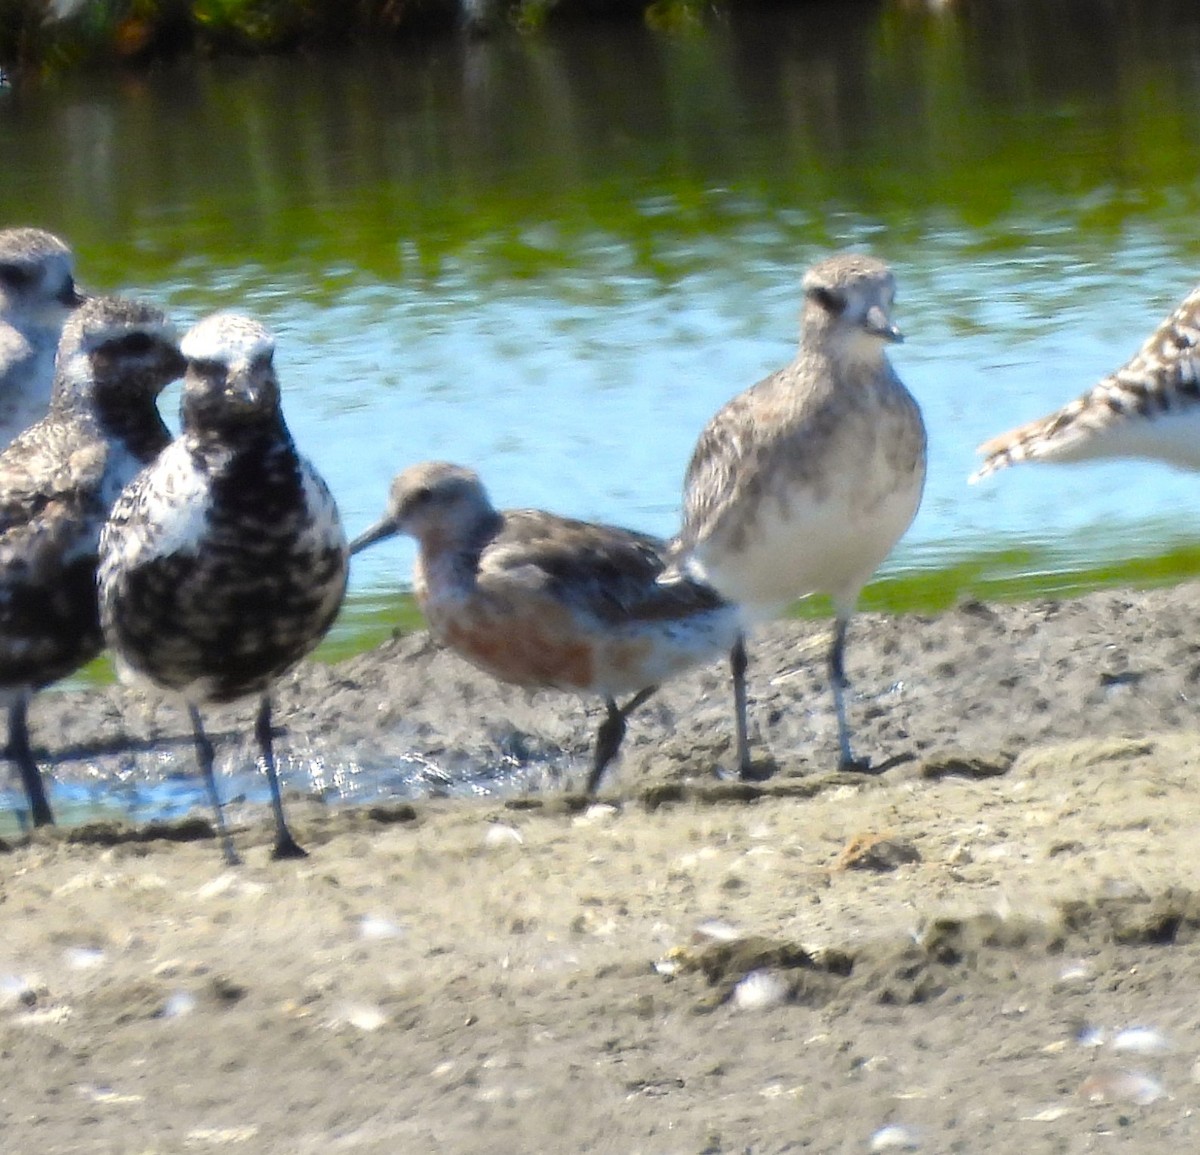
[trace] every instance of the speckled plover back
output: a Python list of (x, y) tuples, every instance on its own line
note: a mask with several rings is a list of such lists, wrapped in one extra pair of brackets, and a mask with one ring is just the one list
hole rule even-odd
[(65, 319), (82, 301), (73, 279), (73, 256), (63, 240), (36, 227), (0, 230), (0, 450), (9, 444), (18, 434), (47, 413), (53, 379), (55, 354)]
[(274, 858), (303, 856), (285, 821), (273, 753), (270, 693), (271, 684), (315, 647), (335, 618), (345, 593), (348, 563), (346, 541), (333, 498), (314, 468), (297, 454), (282, 415), (272, 335), (259, 323), (237, 314), (219, 313), (202, 320), (186, 334), (180, 346), (188, 362), (181, 409), (182, 434), (122, 493), (102, 534), (99, 582), (102, 626), (122, 677), (147, 681), (178, 696), (189, 708), (198, 760), (211, 798), (223, 851), (230, 864), (238, 860), (225, 825), (213, 767), (214, 750), (203, 729), (200, 706), (259, 696), (256, 735), (270, 788), (276, 828)]
[(99, 538), (108, 511), (122, 487), (171, 440), (155, 404), (163, 386), (183, 373), (184, 363), (172, 327), (160, 310), (144, 303), (98, 296), (77, 310), (64, 328), (48, 415), (20, 435), (0, 456), (0, 684), (9, 709), (9, 752), (21, 775), (35, 826), (54, 821), (41, 778), (29, 747), (26, 713), (31, 692), (77, 669), (103, 648), (95, 589)]
[[(681, 575), (669, 583), (658, 582), (666, 567), (666, 544), (653, 537), (610, 526), (563, 518), (540, 510), (495, 510), (477, 474), (465, 467), (429, 461), (403, 470), (392, 483), (385, 518), (352, 541), (351, 553), (398, 533), (414, 537), (419, 547), (414, 576), (415, 593), (434, 637), (495, 678), (529, 688), (551, 688), (602, 697), (607, 714), (599, 729), (586, 791), (593, 793), (620, 746), (629, 714), (647, 700), (663, 680), (729, 651), (741, 628), (738, 612), (701, 583)], [(628, 694), (630, 699), (620, 707), (616, 698)]]
[(1140, 457), (1157, 459), (1182, 468), (1200, 469), (1200, 286), (1169, 315), (1127, 363), (1059, 411), (989, 439), (977, 449), (985, 460), (969, 480), (974, 482), (998, 470), (1022, 461), (1067, 462), (1110, 457)]
[[(703, 430), (686, 473), (683, 524), (679, 543), (687, 568), (745, 610), (750, 620), (774, 616), (799, 597), (818, 592), (830, 595), (836, 615), (829, 661), (843, 767), (862, 767), (853, 755), (845, 707), (845, 633), (862, 588), (912, 522), (920, 502), (925, 477), (926, 436), (919, 408), (890, 365), (884, 349), (902, 337), (890, 317), (894, 294), (894, 276), (886, 264), (869, 256), (839, 253), (814, 265), (804, 277), (800, 348), (794, 361), (728, 402)], [(744, 637), (732, 651), (739, 770), (743, 777), (753, 776), (746, 726)]]

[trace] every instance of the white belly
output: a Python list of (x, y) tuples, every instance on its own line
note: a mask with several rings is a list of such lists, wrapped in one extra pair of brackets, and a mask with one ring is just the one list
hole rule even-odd
[(1134, 415), (1114, 420), (1104, 428), (1067, 441), (1059, 448), (1049, 441), (1044, 451), (1031, 455), (1046, 461), (1070, 462), (1101, 458), (1130, 457), (1155, 459), (1184, 469), (1200, 470), (1200, 407), (1190, 407), (1185, 410), (1163, 414), (1150, 418)]
[(765, 495), (748, 530), (732, 549), (714, 538), (697, 548), (694, 557), (705, 579), (726, 598), (741, 604), (749, 616), (762, 619), (776, 614), (797, 599), (816, 592), (830, 595), (839, 611), (851, 611), (862, 588), (911, 524), (919, 505), (923, 484), (923, 469), (901, 478), (882, 461), (863, 461), (861, 472), (838, 480), (820, 495), (809, 485), (787, 487), (783, 495)]

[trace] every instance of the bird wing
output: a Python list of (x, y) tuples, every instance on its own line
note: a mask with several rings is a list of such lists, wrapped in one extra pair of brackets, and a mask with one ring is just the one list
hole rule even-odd
[(1105, 437), (1125, 425), (1129, 418), (1152, 419), (1167, 413), (1176, 414), (1200, 406), (1200, 287), (1196, 288), (1156, 330), (1126, 364), (1060, 410), (989, 439), (977, 448), (984, 461), (970, 478), (972, 483), (1008, 466), (1027, 460), (1071, 460), (1080, 457), (1105, 455)]
[[(678, 544), (683, 553), (708, 539), (716, 530), (722, 512), (727, 506), (727, 497), (739, 478), (745, 475), (745, 464), (754, 450), (755, 409), (748, 391), (734, 397), (712, 418), (699, 437), (685, 473), (682, 527)], [(754, 388), (759, 388), (771, 381), (773, 376)]]
[(47, 516), (52, 509), (59, 514), (81, 513), (99, 500), (99, 491), (108, 458), (108, 449), (105, 443), (73, 435), (69, 427), (40, 423), (16, 439), (0, 456), (0, 535), (19, 529)]
[(514, 584), (589, 614), (604, 624), (684, 616), (723, 605), (717, 594), (699, 583), (681, 576), (678, 581), (658, 582), (667, 567), (668, 545), (659, 538), (614, 526), (577, 521), (534, 510), (506, 511), (503, 526), (480, 556), (478, 582), (482, 592), (499, 594)]

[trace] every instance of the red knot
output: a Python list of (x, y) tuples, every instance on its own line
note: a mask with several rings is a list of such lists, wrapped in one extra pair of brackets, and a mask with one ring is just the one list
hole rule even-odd
[(255, 320), (221, 312), (202, 320), (186, 334), (180, 346), (188, 362), (181, 408), (181, 435), (127, 487), (115, 506), (102, 537), (99, 581), (102, 629), (123, 676), (148, 682), (179, 697), (189, 708), (197, 756), (209, 793), (225, 858), (232, 864), (238, 860), (224, 822), (213, 770), (213, 748), (203, 729), (200, 706), (257, 696), (260, 700), (255, 732), (270, 789), (276, 827), (274, 858), (303, 856), (285, 821), (275, 765), (269, 692), (272, 683), (315, 647), (335, 618), (345, 593), (348, 563), (346, 541), (332, 496), (311, 465), (298, 455), (283, 418), (271, 334)]
[[(739, 613), (700, 582), (681, 574), (669, 574), (664, 541), (630, 530), (560, 517), (540, 510), (496, 510), (475, 471), (456, 465), (430, 461), (403, 470), (391, 484), (386, 516), (352, 542), (351, 553), (398, 533), (416, 538), (419, 548), (414, 577), (415, 594), (434, 637), (497, 679), (532, 689), (548, 688), (602, 697), (607, 714), (599, 729), (586, 790), (593, 794), (619, 749), (629, 715), (667, 679), (723, 653), (734, 643), (739, 631)], [(621, 707), (616, 700), (627, 693), (631, 698)]]
[(969, 480), (973, 482), (1020, 461), (1069, 462), (1098, 458), (1137, 457), (1156, 459), (1183, 468), (1200, 469), (1200, 287), (1195, 288), (1157, 328), (1128, 362), (1057, 412), (991, 438), (977, 448), (985, 460)]
[[(912, 522), (920, 503), (926, 468), (926, 436), (918, 405), (898, 378), (884, 352), (886, 345), (903, 339), (891, 319), (895, 278), (886, 264), (868, 255), (838, 254), (816, 264), (804, 275), (800, 346), (795, 360), (728, 402), (703, 430), (686, 473), (680, 546), (686, 568), (743, 608), (750, 620), (775, 616), (800, 597), (819, 592), (831, 596), (836, 616), (828, 661), (837, 718), (842, 767), (863, 768), (852, 752), (844, 698), (848, 684), (844, 669), (845, 634), (862, 588)], [(746, 722), (744, 636), (732, 650), (739, 773), (753, 777)]]

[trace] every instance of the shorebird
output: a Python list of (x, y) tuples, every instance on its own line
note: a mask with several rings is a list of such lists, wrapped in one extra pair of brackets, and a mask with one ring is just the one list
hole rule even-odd
[[(660, 582), (667, 568), (667, 544), (653, 537), (616, 527), (564, 518), (539, 510), (496, 510), (475, 471), (444, 462), (426, 462), (404, 469), (392, 483), (385, 517), (350, 543), (352, 555), (380, 540), (403, 533), (416, 539), (419, 549), (414, 575), (415, 595), (435, 638), (496, 679), (532, 689), (550, 688), (601, 697), (607, 710), (596, 739), (587, 792), (594, 793), (624, 737), (627, 718), (667, 679), (728, 650), (740, 630), (739, 612), (702, 584), (682, 574)], [(629, 694), (629, 701), (619, 707), (617, 697)]]
[(34, 826), (53, 823), (53, 815), (28, 741), (27, 706), (34, 691), (74, 671), (103, 649), (96, 592), (99, 535), (110, 507), (125, 484), (171, 440), (155, 405), (162, 388), (183, 373), (184, 361), (176, 345), (174, 329), (160, 310), (145, 303), (101, 296), (88, 301), (68, 319), (60, 344), (48, 414), (18, 437), (0, 456), (0, 687), (9, 709), (9, 754), (20, 772)]
[[(678, 543), (684, 568), (742, 607), (750, 621), (773, 617), (797, 599), (817, 591), (831, 596), (836, 616), (828, 662), (837, 718), (841, 766), (865, 768), (853, 755), (844, 698), (848, 684), (843, 666), (846, 632), (861, 589), (912, 522), (920, 502), (925, 477), (926, 437), (919, 407), (889, 364), (884, 347), (903, 338), (891, 319), (895, 280), (886, 263), (868, 256), (841, 253), (817, 263), (804, 275), (800, 349), (794, 361), (728, 402), (703, 429), (685, 475), (683, 524)], [(744, 634), (731, 650), (740, 776), (753, 777), (746, 721), (745, 678), (747, 659)]]
[(54, 356), (66, 318), (83, 301), (74, 284), (72, 254), (64, 242), (50, 233), (34, 228), (14, 228), (0, 231), (0, 450), (47, 412), (54, 375)]
[(271, 793), (276, 830), (273, 858), (305, 856), (287, 828), (275, 766), (270, 697), (271, 684), (317, 646), (334, 619), (345, 595), (348, 565), (346, 540), (332, 495), (310, 463), (298, 455), (282, 415), (272, 336), (261, 324), (239, 314), (219, 313), (201, 320), (180, 343), (187, 362), (181, 405), (181, 434), (122, 492), (102, 533), (99, 584), (102, 627), (123, 679), (147, 682), (178, 697), (188, 707), (197, 758), (211, 799), (223, 852), (230, 865), (239, 862), (225, 823), (214, 774), (214, 749), (204, 730), (200, 706), (255, 696), (260, 699), (255, 732)]
[(1068, 462), (1107, 457), (1141, 457), (1155, 459), (1183, 468), (1200, 469), (1200, 287), (1195, 288), (1158, 327), (1128, 362), (1058, 411), (997, 436), (978, 446), (985, 460), (969, 480), (973, 483), (996, 471), (1022, 461)]

